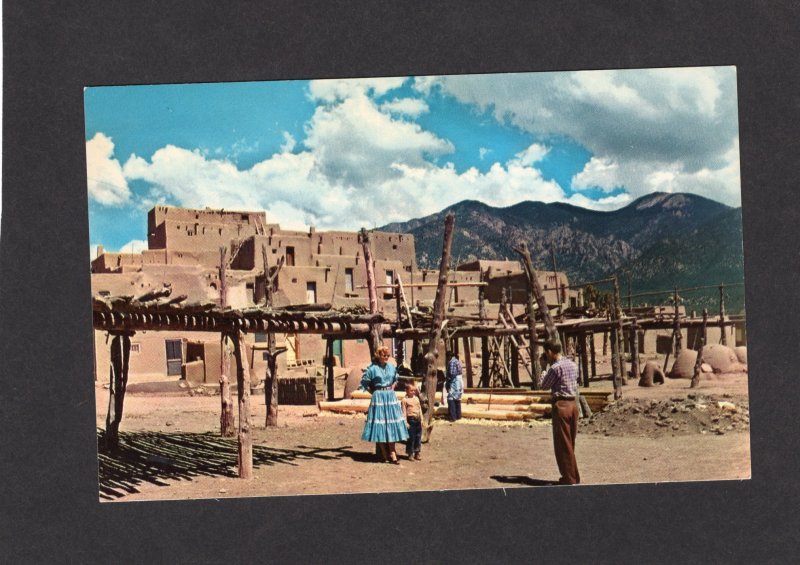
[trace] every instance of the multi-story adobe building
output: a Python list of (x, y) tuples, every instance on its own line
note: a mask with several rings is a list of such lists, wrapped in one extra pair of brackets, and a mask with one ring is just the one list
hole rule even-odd
[[(366, 272), (362, 247), (355, 232), (282, 230), (278, 224), (268, 223), (264, 212), (179, 208), (160, 205), (148, 211), (148, 249), (138, 253), (109, 253), (100, 246), (91, 265), (93, 294), (138, 296), (169, 283), (174, 295), (187, 295), (187, 301), (220, 301), (220, 248), (226, 248), (226, 304), (235, 309), (261, 304), (265, 297), (264, 257), (271, 268), (284, 260), (274, 287), (273, 302), (275, 306), (311, 303), (328, 303), (337, 309), (367, 306)], [(132, 340), (130, 371), (131, 375), (174, 376), (182, 373), (202, 382), (217, 382), (219, 375), (219, 338), (218, 334), (139, 331)], [(391, 286), (398, 276), (404, 285), (406, 299), (410, 306), (433, 306), (439, 271), (418, 269), (415, 258), (415, 243), (412, 234), (370, 232), (371, 250), (375, 265), (380, 310), (389, 320), (396, 316), (396, 295)], [(477, 283), (488, 270), (487, 317), (496, 320), (501, 289), (508, 288), (516, 305), (526, 303), (521, 265), (515, 261), (477, 261), (460, 265), (450, 273), (450, 282)], [(321, 362), (326, 345), (318, 335), (278, 335), (279, 345), (285, 345), (288, 353), (279, 357), (279, 372), (293, 366)], [(539, 276), (548, 304), (569, 306), (580, 299), (578, 292), (563, 290), (569, 285), (565, 273), (541, 272)], [(449, 315), (478, 315), (478, 286), (451, 287), (446, 308)], [(340, 365), (361, 368), (369, 363), (367, 344), (362, 340), (334, 342), (334, 352)], [(103, 332), (95, 332), (96, 368), (101, 372), (108, 364), (108, 353)], [(251, 347), (248, 351), (254, 384), (264, 377), (265, 365), (262, 355)], [(250, 344), (266, 338), (255, 333), (247, 338)]]

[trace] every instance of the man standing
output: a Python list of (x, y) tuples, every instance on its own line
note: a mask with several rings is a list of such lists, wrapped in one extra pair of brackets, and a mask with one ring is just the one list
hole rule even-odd
[(461, 418), (461, 400), (463, 392), (463, 380), (462, 375), (463, 369), (457, 353), (453, 352), (447, 367), (447, 375), (446, 382), (448, 411), (450, 420), (455, 421)]
[(552, 425), (555, 456), (561, 476), (558, 483), (571, 485), (581, 483), (574, 451), (579, 416), (576, 401), (578, 371), (575, 363), (561, 355), (561, 345), (557, 342), (549, 340), (544, 343), (545, 352), (550, 363), (550, 368), (543, 377), (541, 389), (551, 389), (552, 413)]

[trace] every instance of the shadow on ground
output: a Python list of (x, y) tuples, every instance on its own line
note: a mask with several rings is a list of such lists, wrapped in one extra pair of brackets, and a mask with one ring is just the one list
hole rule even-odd
[[(102, 499), (111, 500), (139, 491), (136, 487), (146, 482), (160, 486), (168, 486), (170, 480), (189, 480), (198, 476), (215, 476), (236, 477), (238, 461), (237, 440), (223, 438), (213, 433), (119, 432), (119, 447), (111, 452), (105, 446), (105, 431), (97, 429), (98, 451), (99, 494)], [(281, 464), (296, 465), (298, 460), (315, 458), (332, 459), (348, 453), (349, 446), (334, 448), (308, 448), (302, 445), (301, 450), (280, 449), (253, 445), (253, 466)]]
[(490, 478), (498, 482), (508, 484), (519, 484), (529, 486), (547, 486), (558, 485), (558, 482), (532, 478), (527, 476), (522, 476), (518, 475), (514, 476), (492, 475)]

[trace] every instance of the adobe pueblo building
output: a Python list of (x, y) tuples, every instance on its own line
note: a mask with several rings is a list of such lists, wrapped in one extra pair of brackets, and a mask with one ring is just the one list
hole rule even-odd
[[(221, 305), (222, 289), (225, 285), (225, 307), (244, 309), (264, 303), (266, 296), (266, 272), (278, 270), (273, 283), (272, 306), (323, 305), (342, 312), (368, 312), (367, 274), (363, 249), (356, 232), (330, 231), (293, 231), (268, 223), (265, 212), (253, 212), (156, 206), (148, 212), (148, 249), (138, 253), (111, 253), (98, 246), (97, 256), (91, 263), (93, 296), (142, 296), (169, 286), (172, 296), (183, 296), (186, 303), (213, 303)], [(219, 333), (139, 330), (132, 339), (129, 372), (131, 376), (164, 377), (183, 376), (196, 383), (216, 383), (220, 375)], [(438, 271), (417, 269), (414, 237), (408, 234), (371, 232), (369, 236), (378, 296), (378, 310), (386, 319), (397, 319), (399, 300), (398, 284), (403, 286), (403, 309), (428, 312), (435, 300)], [(450, 271), (447, 317), (478, 318), (482, 291), (485, 297), (483, 319), (497, 321), (501, 302), (524, 304), (525, 287), (523, 269), (518, 261), (472, 261)], [(316, 335), (289, 332), (278, 336), (278, 347), (286, 350), (279, 358), (277, 370), (282, 375), (289, 369), (320, 365), (325, 355), (325, 341)], [(549, 307), (559, 309), (580, 306), (581, 293), (570, 289), (566, 274), (549, 272), (538, 275)], [(364, 339), (338, 339), (334, 341), (334, 364), (361, 369), (369, 363), (369, 349)], [(263, 332), (252, 332), (247, 335), (247, 352), (253, 386), (263, 380), (266, 366), (258, 344), (266, 339)], [(96, 369), (107, 367), (110, 359), (104, 331), (95, 331)], [(517, 305), (518, 314), (525, 309)]]
[[(168, 303), (236, 311), (264, 307), (269, 293), (271, 308), (336, 312), (346, 327), (335, 332), (312, 328), (302, 320), (273, 327), (255, 325), (244, 333), (243, 350), (251, 386), (258, 387), (267, 373), (267, 333), (277, 338), (277, 376), (305, 374), (315, 376), (321, 366), (348, 367), (355, 376), (370, 362), (367, 336), (354, 331), (343, 316), (379, 315), (388, 325), (383, 337), (389, 340), (398, 362), (404, 362), (418, 375), (424, 372), (420, 362), (437, 290), (438, 271), (418, 269), (415, 258), (415, 241), (410, 234), (370, 232), (368, 245), (374, 265), (375, 305), (370, 309), (365, 250), (357, 232), (288, 231), (268, 221), (265, 212), (196, 209), (156, 206), (148, 212), (148, 249), (138, 253), (108, 253), (100, 247), (91, 265), (93, 295), (101, 300), (139, 301), (157, 296)], [(723, 303), (716, 318), (690, 316), (679, 306), (622, 309), (621, 300), (608, 312), (583, 303), (582, 283), (571, 285), (563, 272), (535, 271), (540, 299), (533, 306), (539, 319), (544, 312), (567, 346), (567, 352), (581, 358), (583, 383), (597, 374), (595, 350), (628, 353), (675, 355), (683, 348), (699, 350), (699, 343), (744, 344), (744, 322), (725, 315)], [(445, 349), (463, 349), (468, 385), (473, 386), (472, 364), (480, 359), (480, 378), (473, 379), (482, 386), (533, 384), (537, 360), (523, 355), (528, 346), (523, 337), (532, 295), (531, 282), (521, 262), (477, 259), (449, 269), (445, 301)], [(189, 326), (184, 322), (164, 324), (139, 323), (131, 337), (128, 373), (135, 378), (184, 378), (192, 384), (218, 384), (221, 373), (220, 331)], [(95, 377), (110, 364), (108, 331), (125, 328), (95, 319)], [(527, 337), (550, 335), (541, 322)], [(624, 380), (623, 362), (612, 371)], [(98, 317), (111, 307), (95, 304)], [(631, 359), (631, 375), (638, 375), (638, 364)], [(612, 333), (622, 336), (617, 344), (608, 342)], [(461, 327), (457, 337), (451, 329)], [(164, 299), (164, 288), (172, 298)]]

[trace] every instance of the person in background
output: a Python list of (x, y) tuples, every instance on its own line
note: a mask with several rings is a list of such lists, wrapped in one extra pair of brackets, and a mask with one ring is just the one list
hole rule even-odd
[(406, 386), (406, 395), (401, 402), (402, 409), (406, 420), (409, 437), (406, 443), (406, 453), (409, 460), (421, 460), (422, 410), (418, 391), (414, 383), (408, 383)]
[(450, 421), (455, 421), (461, 419), (461, 400), (464, 388), (462, 375), (463, 369), (457, 353), (453, 352), (447, 367), (447, 375), (446, 382), (448, 411)]
[(377, 348), (374, 361), (365, 371), (360, 384), (360, 390), (368, 390), (372, 395), (362, 436), (362, 440), (376, 443), (383, 461), (399, 464), (395, 447), (395, 442), (407, 440), (409, 436), (401, 405), (395, 394), (394, 389), (398, 379), (395, 366), (388, 362), (390, 355), (388, 346), (381, 346)]
[(579, 416), (576, 402), (578, 369), (575, 363), (561, 355), (561, 346), (558, 342), (547, 340), (544, 347), (550, 366), (542, 380), (541, 386), (543, 390), (550, 389), (552, 406), (552, 427), (555, 456), (561, 476), (559, 480), (559, 484), (571, 485), (580, 483), (580, 477), (575, 456), (575, 444)]

